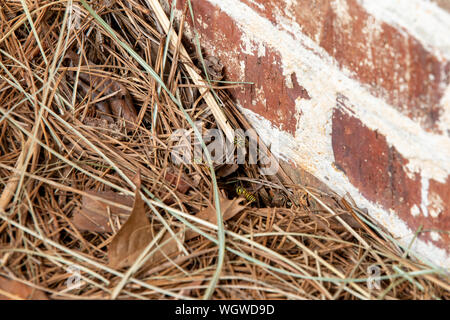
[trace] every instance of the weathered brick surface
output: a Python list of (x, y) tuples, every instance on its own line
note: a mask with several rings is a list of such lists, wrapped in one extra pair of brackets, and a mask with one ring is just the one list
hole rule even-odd
[[(416, 173), (410, 178), (404, 169), (407, 162), (395, 149), (387, 144), (385, 137), (367, 128), (356, 118), (342, 111), (339, 104), (333, 115), (333, 129), (332, 140), (336, 167), (344, 172), (354, 186), (368, 199), (380, 205), (387, 210), (393, 210), (403, 219), (412, 230), (418, 230), (421, 226), (424, 231), (419, 237), (428, 241), (432, 241), (441, 246), (448, 244), (448, 233), (441, 231), (450, 230), (450, 221), (448, 211), (448, 200), (446, 204), (442, 199), (450, 199), (450, 191), (449, 184), (441, 184), (435, 181), (430, 180), (428, 213), (426, 217), (421, 209), (421, 183), (420, 176)], [(434, 240), (430, 234), (433, 229), (439, 233), (439, 239)], [(417, 216), (412, 214), (414, 206), (419, 210)]]
[(428, 194), (428, 216), (424, 217), (423, 222), (425, 226), (428, 230), (435, 230), (439, 235), (439, 240), (433, 240), (442, 246), (446, 245), (447, 247), (450, 243), (450, 177), (449, 176), (444, 184), (430, 179)]
[[(247, 18), (224, 3), (212, 0), (192, 0), (196, 19), (196, 27), (206, 54), (218, 57), (224, 65), (227, 80), (254, 82), (232, 91), (234, 97), (241, 106), (270, 121), (277, 129), (270, 128), (260, 133), (268, 139), (272, 138), (271, 133), (280, 130), (289, 134), (293, 140), (283, 142), (289, 156), (287, 160), (302, 168), (314, 168), (311, 172), (332, 189), (341, 193), (350, 192), (357, 198), (357, 203), (369, 207), (370, 213), (376, 216), (380, 210), (399, 218), (410, 231), (407, 236), (390, 218), (379, 221), (400, 238), (410, 236), (421, 226), (424, 231), (418, 236), (422, 244), (416, 248), (436, 262), (449, 266), (450, 195), (449, 168), (444, 158), (450, 148), (448, 131), (450, 127), (448, 115), (450, 96), (450, 52), (441, 53), (438, 49), (409, 33), (405, 28), (376, 19), (356, 0), (317, 0), (313, 1), (259, 0), (234, 0), (229, 2), (245, 4), (277, 30), (282, 30), (310, 53), (307, 57), (299, 56), (298, 61), (284, 61), (283, 42), (265, 44), (263, 36), (254, 41), (254, 35), (263, 31), (243, 22)], [(311, 68), (302, 68), (302, 64), (308, 64), (312, 56), (318, 56), (328, 68), (337, 68), (343, 76), (356, 83), (351, 92), (353, 98), (347, 97), (329, 81), (309, 81), (318, 75), (308, 73)], [(379, 100), (380, 106), (396, 119), (386, 118), (387, 127), (380, 124), (376, 110), (366, 107), (367, 95)], [(310, 150), (302, 148), (302, 137), (310, 137), (298, 127), (313, 128), (320, 153), (314, 151), (314, 142), (309, 142)], [(428, 138), (437, 155), (433, 163), (418, 151), (421, 147), (428, 148)], [(401, 143), (404, 136), (414, 145), (417, 131), (417, 145), (411, 146), (412, 153)], [(321, 116), (321, 109), (326, 116), (314, 129), (314, 115)], [(192, 38), (193, 23), (189, 22), (186, 29)], [(311, 152), (311, 158), (296, 151)], [(254, 125), (260, 125), (259, 118), (253, 118)], [(418, 124), (417, 129), (411, 130), (412, 123)], [(446, 251), (429, 251), (437, 247)], [(446, 5), (436, 0), (445, 11)], [(183, 7), (185, 1), (179, 1), (179, 8)], [(440, 148), (436, 141), (440, 141), (444, 144)], [(330, 69), (330, 75), (337, 71)]]
[(377, 23), (355, 0), (341, 1), (320, 0), (316, 1), (304, 1), (287, 9), (285, 0), (260, 1), (265, 9), (257, 6), (255, 2), (242, 0), (276, 25), (280, 16), (287, 19), (292, 19), (301, 26), (303, 32), (317, 43), (335, 58), (340, 67), (348, 69), (352, 77), (368, 87), (374, 95), (384, 98), (401, 112), (418, 121), (428, 130), (438, 131), (436, 124), (440, 117), (441, 111), (439, 104), (445, 89), (441, 84), (450, 82), (450, 62), (437, 58), (433, 53), (428, 51), (412, 36), (385, 23)]
[(435, 3), (443, 9), (449, 12), (450, 12), (450, 1), (446, 0), (433, 0), (431, 1)]
[(379, 135), (376, 131), (372, 131), (363, 125), (360, 120), (343, 112), (340, 108), (336, 108), (333, 117), (333, 126), (332, 141), (336, 167), (342, 169), (353, 185), (357, 187), (367, 199), (379, 203), (386, 209), (391, 209), (410, 217), (410, 211), (413, 205), (420, 205), (421, 201), (420, 186), (420, 178), (416, 173), (413, 178), (409, 178), (403, 168), (406, 161), (401, 156), (393, 147), (389, 147), (384, 136)]

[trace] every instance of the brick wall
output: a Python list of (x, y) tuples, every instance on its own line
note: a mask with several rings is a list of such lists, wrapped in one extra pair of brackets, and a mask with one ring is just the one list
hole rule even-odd
[[(404, 243), (409, 243), (420, 225), (425, 230), (414, 244), (413, 249), (429, 260), (442, 266), (450, 267), (449, 245), (450, 211), (450, 17), (448, 1), (398, 0), (192, 0), (196, 17), (195, 26), (200, 35), (200, 41), (207, 54), (218, 57), (225, 66), (227, 79), (234, 81), (249, 81), (255, 84), (234, 90), (233, 94), (243, 113), (278, 157), (311, 174), (341, 195), (350, 194), (360, 208), (365, 208), (396, 237)], [(187, 37), (192, 37), (192, 22), (186, 29)], [(179, 9), (183, 7), (184, 1), (178, 2)]]

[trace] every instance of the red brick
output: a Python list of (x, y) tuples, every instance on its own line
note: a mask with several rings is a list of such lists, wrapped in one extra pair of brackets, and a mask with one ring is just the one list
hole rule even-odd
[[(449, 212), (450, 186), (449, 179), (445, 185), (430, 179), (429, 188), (430, 202), (436, 198), (433, 194), (438, 194), (443, 203), (442, 210), (437, 218), (426, 217), (423, 212), (416, 216), (411, 215), (411, 208), (415, 205), (421, 209), (421, 184), (419, 175), (415, 174), (413, 180), (408, 176), (404, 169), (407, 162), (395, 149), (387, 144), (385, 137), (366, 127), (356, 118), (342, 111), (343, 104), (349, 102), (341, 96), (333, 115), (332, 143), (336, 167), (344, 172), (350, 181), (361, 193), (365, 197), (372, 202), (380, 204), (386, 210), (393, 209), (412, 231), (417, 231), (421, 226), (423, 231), (418, 237), (423, 240), (430, 241), (442, 248), (447, 248), (450, 240), (448, 233), (450, 229), (450, 216)], [(434, 241), (429, 233), (433, 230), (441, 230), (439, 241)], [(429, 212), (432, 205), (428, 207)]]
[(392, 209), (400, 213), (405, 213), (411, 216), (410, 209), (414, 204), (420, 206), (421, 195), (420, 190), (420, 178), (416, 175), (415, 179), (410, 179), (402, 168), (407, 163), (394, 148), (388, 146), (385, 137), (365, 127), (360, 120), (343, 112), (340, 108), (336, 108), (333, 115), (332, 143), (335, 159), (335, 166), (343, 170), (351, 182), (367, 199), (380, 204), (387, 209)]
[[(441, 183), (434, 180), (430, 180), (429, 184), (428, 195), (429, 206), (428, 207), (429, 217), (425, 220), (428, 222), (427, 227), (429, 224), (428, 230), (433, 229), (437, 230), (440, 236), (440, 240), (436, 243), (443, 246), (450, 243), (450, 177), (448, 177), (445, 183)], [(438, 215), (435, 217), (432, 216), (432, 211)]]
[[(448, 62), (442, 63), (431, 53), (426, 50), (415, 38), (399, 31), (390, 25), (382, 23), (379, 36), (371, 41), (363, 31), (369, 16), (354, 0), (349, 2), (349, 13), (352, 17), (349, 26), (341, 26), (337, 21), (333, 10), (328, 10), (324, 25), (320, 44), (326, 51), (338, 61), (339, 65), (355, 72), (353, 78), (368, 86), (373, 95), (383, 98), (404, 114), (413, 119), (417, 119), (424, 129), (438, 132), (436, 125), (439, 119), (441, 110), (439, 104), (445, 88), (440, 86), (441, 82), (448, 83), (450, 66)], [(408, 90), (401, 90), (406, 83)]]
[[(384, 99), (398, 110), (409, 117), (418, 121), (425, 130), (440, 133), (437, 124), (443, 111), (439, 103), (445, 88), (441, 83), (449, 84), (450, 80), (450, 62), (440, 60), (413, 37), (385, 23), (381, 23), (379, 36), (371, 40), (363, 31), (370, 16), (355, 0), (347, 0), (350, 18), (348, 25), (339, 23), (329, 0), (318, 0), (316, 1), (305, 1), (293, 7), (293, 18), (301, 27), (303, 32), (326, 50), (328, 54), (335, 58), (339, 66), (352, 71), (351, 77), (365, 85), (373, 95)], [(200, 31), (220, 52), (223, 50), (234, 57), (234, 62), (246, 59), (239, 50), (240, 32), (226, 14), (205, 1), (194, 1), (195, 11), (209, 27)], [(253, 1), (241, 0), (276, 25), (276, 14), (292, 20), (284, 12), (285, 0), (255, 1), (264, 4), (265, 10), (260, 9)], [(273, 67), (268, 70), (264, 70), (270, 62), (263, 58), (260, 65), (251, 60), (246, 60), (253, 72), (264, 74), (275, 71)], [(216, 39), (217, 32), (226, 34), (226, 38)], [(235, 79), (232, 71), (229, 75), (230, 80)], [(276, 86), (283, 88), (283, 84), (280, 80)], [(277, 79), (270, 79), (272, 85)], [(279, 79), (283, 78), (278, 71)]]

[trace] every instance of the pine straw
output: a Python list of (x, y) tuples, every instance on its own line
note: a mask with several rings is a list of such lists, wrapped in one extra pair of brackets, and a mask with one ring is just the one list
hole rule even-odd
[[(169, 136), (179, 128), (192, 129), (188, 119), (174, 101), (178, 99), (193, 121), (203, 120), (207, 128), (218, 128), (210, 106), (203, 101), (198, 87), (210, 87), (233, 129), (250, 127), (225, 90), (231, 86), (241, 86), (245, 91), (250, 88), (249, 84), (207, 81), (203, 58), (198, 54), (192, 54), (195, 66), (180, 54), (181, 46), (165, 46), (167, 35), (151, 7), (158, 2), (145, 0), (91, 2), (93, 9), (118, 35), (113, 37), (99, 19), (78, 1), (0, 1), (0, 117), (0, 177), (1, 181), (0, 216), (0, 277), (14, 280), (43, 291), (52, 299), (108, 299), (114, 294), (119, 299), (196, 298), (231, 299), (449, 299), (448, 271), (426, 263), (401, 246), (358, 209), (332, 194), (325, 194), (296, 185), (280, 170), (277, 176), (261, 176), (255, 165), (240, 165), (236, 172), (224, 178), (215, 178), (205, 164), (175, 166), (170, 157), (174, 145)], [(97, 233), (78, 230), (71, 218), (84, 197), (92, 196), (92, 191), (112, 191), (132, 196), (135, 188), (131, 179), (139, 170), (142, 178), (142, 197), (154, 210), (147, 210), (150, 221), (161, 226), (193, 228), (202, 235), (185, 242), (177, 255), (165, 258), (148, 271), (130, 274), (123, 287), (114, 292), (128, 269), (114, 270), (108, 266), (107, 247), (123, 221), (118, 220), (114, 233)], [(104, 94), (94, 95), (92, 85), (84, 92), (79, 81), (83, 74), (111, 80), (121, 84), (130, 92), (140, 122), (132, 131), (122, 118), (101, 120), (100, 101), (111, 98)], [(248, 204), (242, 213), (224, 223), (226, 246), (221, 243), (216, 225), (195, 219), (194, 215), (214, 202), (212, 190), (216, 184), (230, 199), (236, 196), (236, 184), (253, 191), (257, 201)], [(186, 193), (181, 192), (163, 176), (168, 172), (197, 183)], [(369, 276), (368, 269), (373, 264), (380, 266), (381, 290), (369, 289), (366, 281)], [(68, 289), (67, 281), (72, 275), (67, 269), (74, 265), (79, 266), (82, 283), (80, 288)], [(82, 64), (67, 64), (67, 52), (80, 53), (95, 64), (89, 68)], [(186, 69), (203, 70), (204, 84), (193, 83)], [(164, 80), (168, 93), (147, 68), (152, 68)], [(218, 257), (221, 245), (224, 250), (224, 265), (218, 269)], [(362, 218), (363, 226), (346, 222), (350, 216)], [(184, 19), (191, 19), (189, 9)], [(216, 284), (214, 275), (221, 275)]]

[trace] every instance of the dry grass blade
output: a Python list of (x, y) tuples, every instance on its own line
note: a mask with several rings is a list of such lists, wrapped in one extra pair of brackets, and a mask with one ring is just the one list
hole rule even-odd
[[(233, 141), (234, 137), (233, 130), (221, 109), (214, 98), (211, 92), (209, 92), (207, 88), (201, 87), (199, 89), (203, 97), (210, 108), (220, 128), (222, 129), (229, 141)], [(195, 85), (200, 85), (204, 84), (203, 79), (195, 69), (191, 67), (193, 63), (188, 53), (185, 48), (181, 44), (180, 48), (180, 52), (182, 57), (185, 62), (185, 67)], [(159, 22), (167, 33), (169, 29), (170, 25), (169, 19), (167, 17), (159, 2), (155, 0), (146, 0), (150, 5), (154, 11), (157, 17)], [(175, 35), (173, 35), (170, 40), (173, 47), (177, 49), (178, 43), (178, 37)]]

